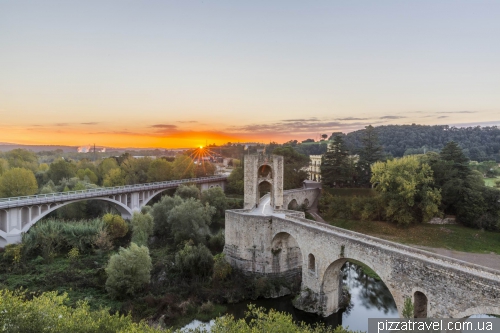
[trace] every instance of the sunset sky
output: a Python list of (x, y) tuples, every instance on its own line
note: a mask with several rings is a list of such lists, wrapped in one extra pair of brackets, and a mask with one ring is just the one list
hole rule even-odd
[(256, 141), (263, 142), (313, 138), (336, 131), (350, 132), (368, 125), (397, 124), (445, 124), (461, 126), (500, 125), (500, 1), (349, 1), (345, 0), (311, 1), (125, 1), (46, 1), (2, 0), (0, 4), (0, 142), (29, 144), (96, 145), (120, 147), (189, 147), (213, 143)]

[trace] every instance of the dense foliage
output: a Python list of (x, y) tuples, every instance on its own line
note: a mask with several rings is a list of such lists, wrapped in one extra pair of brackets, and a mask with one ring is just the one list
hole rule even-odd
[[(463, 150), (465, 155), (475, 161), (482, 161), (493, 160), (500, 163), (500, 130), (497, 126), (489, 127), (475, 127), (459, 128), (442, 125), (429, 126), (425, 125), (414, 125), (396, 125), (378, 126), (374, 128), (380, 142), (385, 152), (395, 157), (400, 157), (408, 153), (413, 154), (424, 153), (428, 151), (440, 151), (448, 142), (453, 141), (457, 143)], [(355, 131), (347, 134), (345, 140), (347, 144), (352, 151), (357, 151), (363, 146), (362, 140), (367, 130), (363, 130)]]

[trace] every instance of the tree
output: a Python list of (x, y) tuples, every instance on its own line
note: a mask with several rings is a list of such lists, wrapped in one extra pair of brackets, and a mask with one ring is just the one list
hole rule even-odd
[(175, 194), (183, 199), (193, 198), (195, 199), (199, 199), (200, 197), (200, 191), (196, 185), (180, 185), (176, 190)]
[(414, 316), (414, 305), (413, 305), (411, 297), (406, 296), (404, 302), (404, 306), (402, 312), (403, 317), (408, 319), (412, 318), (413, 320)]
[(9, 167), (8, 162), (6, 159), (2, 158), (0, 158), (0, 176), (5, 172), (7, 171)]
[(167, 161), (163, 159), (154, 159), (151, 163), (148, 169), (147, 178), (148, 182), (158, 182), (167, 181), (172, 179), (172, 167), (173, 169), (172, 163)]
[(352, 181), (352, 164), (349, 158), (349, 153), (341, 135), (335, 135), (333, 141), (330, 145), (329, 150), (323, 155), (321, 163), (321, 177), (324, 184), (331, 187), (342, 187), (350, 185)]
[(97, 184), (98, 180), (98, 178), (96, 174), (88, 168), (84, 169), (79, 169), (76, 174), (78, 178), (82, 179), (80, 180), (85, 180), (85, 179), (89, 182), (93, 184)]
[(232, 171), (230, 175), (228, 176), (226, 188), (226, 192), (232, 194), (238, 194), (243, 195), (244, 193), (244, 168), (242, 167), (237, 167), (232, 170)]
[(57, 185), (63, 178), (69, 179), (75, 176), (75, 166), (71, 163), (61, 158), (57, 160), (50, 164), (49, 169), (47, 173), (48, 177)]
[(119, 166), (115, 158), (107, 158), (103, 160), (102, 160), (97, 169), (98, 169), (98, 173), (100, 181), (102, 182), (106, 175), (108, 175), (111, 170), (114, 169), (119, 169)]
[(303, 170), (305, 168), (309, 165), (310, 161), (309, 156), (298, 153), (292, 146), (284, 146), (282, 147), (278, 147), (274, 149), (273, 154), (280, 155), (284, 157), (284, 178), (284, 183), (283, 185), (285, 190), (289, 189), (298, 188), (302, 187), (302, 183), (308, 176), (307, 171)]
[(0, 177), (0, 195), (3, 197), (13, 197), (31, 195), (35, 194), (38, 189), (38, 185), (35, 176), (32, 171), (27, 169), (15, 167), (8, 170)]
[(202, 161), (201, 163), (197, 164), (195, 171), (195, 176), (198, 178), (203, 177), (210, 176), (214, 175), (216, 170), (216, 166), (210, 162)]
[(210, 276), (213, 270), (214, 260), (210, 250), (203, 244), (194, 245), (190, 242), (186, 242), (184, 246), (175, 256), (175, 266), (184, 276), (189, 277), (199, 276), (203, 277)]
[(196, 167), (193, 161), (190, 157), (185, 155), (181, 155), (176, 158), (173, 163), (172, 168), (173, 175), (174, 179), (181, 179), (194, 178), (195, 174), (195, 169)]
[(132, 233), (132, 237), (131, 241), (135, 243), (140, 246), (142, 245), (147, 246), (148, 238), (152, 235), (154, 226), (153, 217), (151, 214), (143, 214), (139, 212), (134, 212), (131, 219)]
[(375, 189), (379, 192), (386, 207), (386, 214), (388, 219), (402, 225), (406, 225), (417, 222), (425, 222), (439, 214), (439, 206), (441, 199), (440, 190), (434, 187), (434, 181), (432, 175), (432, 171), (429, 165), (421, 162), (416, 156), (408, 156), (396, 159), (385, 162), (377, 162), (372, 165), (372, 174), (371, 183), (378, 183)]
[(111, 214), (112, 213), (108, 213), (104, 215), (102, 219), (108, 233), (112, 239), (120, 238), (125, 236), (126, 235), (128, 231), (128, 227), (126, 223), (123, 218), (119, 215)]
[(154, 204), (152, 210), (152, 214), (154, 221), (154, 233), (159, 236), (163, 237), (167, 236), (171, 234), (171, 228), (168, 220), (170, 212), (173, 208), (182, 204), (184, 200), (178, 196), (171, 197), (169, 196), (163, 196), (159, 202)]
[(132, 296), (150, 282), (152, 264), (148, 248), (144, 246), (139, 246), (132, 242), (128, 249), (120, 248), (117, 254), (112, 255), (105, 270), (108, 276), (106, 283), (106, 289), (112, 298), (117, 298), (123, 295)]
[(111, 169), (105, 176), (103, 180), (103, 186), (108, 187), (121, 186), (125, 185), (125, 181), (124, 177), (120, 168), (115, 168), (117, 169)]
[(148, 180), (148, 172), (151, 162), (152, 164), (152, 159), (148, 157), (138, 158), (133, 158), (131, 157), (125, 160), (124, 160), (120, 167), (122, 171), (124, 179), (126, 184), (137, 184), (146, 183)]
[(227, 199), (221, 187), (215, 187), (204, 191), (201, 194), (201, 202), (204, 204), (208, 204), (212, 207), (214, 207), (216, 212), (214, 217), (219, 220), (224, 218), (227, 207), (228, 206)]
[(168, 220), (174, 240), (175, 245), (184, 242), (182, 241), (192, 240), (196, 243), (205, 243), (210, 234), (209, 227), (212, 217), (215, 213), (215, 208), (203, 204), (198, 200), (191, 198), (189, 198), (171, 210), (168, 216)]
[(12, 168), (23, 168), (31, 170), (32, 172), (36, 172), (38, 168), (38, 159), (35, 153), (24, 149), (14, 149), (4, 154), (8, 162), (8, 165)]
[(371, 173), (371, 165), (376, 162), (382, 160), (382, 153), (383, 149), (378, 142), (378, 138), (373, 126), (370, 125), (365, 127), (365, 131), (362, 140), (362, 148), (359, 153), (359, 160), (357, 166), (358, 167), (359, 183), (362, 185), (370, 185)]

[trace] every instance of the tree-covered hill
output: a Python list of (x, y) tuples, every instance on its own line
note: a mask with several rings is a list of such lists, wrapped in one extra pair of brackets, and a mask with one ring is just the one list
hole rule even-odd
[[(390, 125), (374, 127), (380, 143), (386, 153), (391, 154), (395, 157), (400, 157), (406, 154), (424, 153), (424, 151), (438, 151), (445, 146), (447, 142), (454, 141), (462, 147), (464, 153), (472, 160), (479, 161), (494, 160), (500, 163), (500, 130), (497, 126), (489, 127), (471, 127), (463, 128), (451, 127), (447, 125), (437, 125), (433, 126), (412, 124), (414, 125)], [(362, 139), (365, 129), (346, 134), (345, 140), (352, 152), (362, 147)]]

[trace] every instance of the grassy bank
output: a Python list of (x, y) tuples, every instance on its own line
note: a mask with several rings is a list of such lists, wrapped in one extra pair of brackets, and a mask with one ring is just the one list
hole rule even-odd
[(398, 227), (397, 225), (386, 222), (375, 221), (345, 220), (337, 219), (329, 223), (331, 225), (377, 237), (404, 244), (441, 248), (465, 252), (484, 253), (492, 253), (500, 254), (500, 233), (487, 231), (483, 231), (458, 225), (442, 225), (420, 224), (413, 225), (409, 227)]

